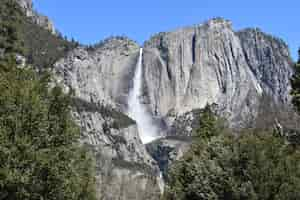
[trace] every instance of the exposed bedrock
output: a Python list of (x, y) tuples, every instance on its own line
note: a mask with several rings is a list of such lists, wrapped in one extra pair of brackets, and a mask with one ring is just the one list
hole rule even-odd
[(149, 105), (153, 113), (159, 116), (163, 116), (169, 119), (171, 124), (173, 117), (195, 109), (202, 108), (207, 104), (211, 104), (216, 103), (221, 114), (227, 117), (234, 126), (239, 126), (242, 120), (246, 118), (250, 115), (255, 115), (259, 104), (259, 100), (263, 92), (273, 97), (274, 101), (282, 103), (288, 103), (290, 99), (289, 94), (290, 87), (289, 82), (292, 73), (291, 60), (287, 46), (283, 41), (263, 33), (257, 29), (248, 29), (238, 32), (234, 32), (232, 28), (231, 22), (223, 19), (218, 18), (209, 21), (202, 25), (184, 28), (171, 32), (160, 33), (154, 36), (145, 43), (144, 52), (144, 81), (145, 95), (148, 100)]

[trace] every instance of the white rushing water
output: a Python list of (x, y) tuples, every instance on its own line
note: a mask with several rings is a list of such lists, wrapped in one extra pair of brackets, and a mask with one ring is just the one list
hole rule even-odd
[(141, 139), (144, 144), (152, 141), (159, 137), (159, 129), (155, 124), (153, 118), (146, 109), (145, 105), (141, 103), (140, 98), (142, 94), (142, 81), (143, 75), (142, 64), (143, 54), (143, 50), (141, 47), (139, 57), (134, 76), (133, 85), (133, 87), (130, 92), (128, 102), (128, 111), (127, 111), (129, 116), (136, 121)]

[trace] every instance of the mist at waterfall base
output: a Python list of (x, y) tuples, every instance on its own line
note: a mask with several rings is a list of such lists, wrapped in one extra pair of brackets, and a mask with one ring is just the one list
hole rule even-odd
[(129, 116), (130, 117), (136, 121), (141, 140), (145, 144), (150, 142), (160, 137), (160, 129), (155, 123), (153, 118), (149, 112), (147, 110), (144, 104), (141, 103), (140, 98), (142, 94), (142, 84), (143, 72), (142, 68), (143, 50), (142, 47), (140, 50), (139, 57), (135, 71), (133, 83), (133, 87), (130, 92), (129, 94), (128, 103), (128, 110), (127, 112)]

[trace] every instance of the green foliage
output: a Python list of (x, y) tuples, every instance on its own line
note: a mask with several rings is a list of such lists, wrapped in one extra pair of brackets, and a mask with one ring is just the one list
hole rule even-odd
[(53, 65), (57, 60), (65, 56), (67, 52), (79, 45), (76, 41), (71, 42), (60, 36), (54, 35), (49, 31), (44, 29), (33, 23), (28, 19), (24, 18), (21, 28), (21, 33), (24, 37), (25, 55), (28, 59), (29, 63), (40, 68), (46, 68)]
[(70, 96), (64, 95), (59, 87), (49, 88), (49, 82), (50, 78), (48, 74), (43, 75), (38, 77), (34, 71), (28, 68), (22, 69), (18, 68), (15, 55), (24, 53), (23, 48), (21, 29), (21, 25), (24, 21), (24, 17), (20, 9), (14, 1), (6, 0), (2, 0), (0, 7), (0, 22), (1, 26), (0, 35), (0, 48), (5, 51), (0, 58), (0, 171), (0, 199), (16, 200), (37, 199), (95, 199), (94, 170), (93, 162), (87, 151), (80, 147), (77, 141), (79, 134), (78, 128), (71, 119), (70, 112)]
[(110, 108), (107, 106), (100, 105), (93, 103), (85, 101), (79, 98), (73, 98), (72, 101), (75, 108), (76, 106), (77, 111), (80, 112), (84, 111), (91, 112), (96, 112), (101, 113), (101, 115), (105, 118), (113, 118), (114, 120), (114, 122), (109, 126), (111, 127), (107, 127), (108, 129), (111, 128), (118, 129), (125, 128), (136, 123), (134, 121), (126, 115), (112, 108)]
[(25, 55), (28, 63), (40, 68), (47, 68), (55, 63), (59, 59), (66, 55), (67, 52), (79, 45), (75, 40), (69, 41), (60, 35), (54, 35), (49, 31), (33, 23), (31, 19), (26, 17), (22, 10), (17, 3), (13, 0), (1, 0), (0, 9), (0, 49), (4, 50), (5, 53), (9, 52), (13, 52)]
[(269, 133), (261, 133), (257, 134), (247, 133), (237, 138), (219, 131), (219, 134), (213, 134), (216, 128), (216, 118), (212, 116), (210, 111), (207, 111), (202, 120), (207, 125), (202, 125), (202, 130), (208, 137), (197, 140), (190, 150), (186, 154), (183, 159), (174, 164), (168, 175), (167, 188), (163, 199), (170, 200), (263, 200), (283, 200), (287, 199), (292, 200), (300, 199), (300, 150), (285, 143), (284, 138), (276, 137)]
[(6, 55), (7, 52), (23, 53), (23, 42), (21, 39), (20, 34), (20, 29), (22, 22), (22, 18), (23, 14), (16, 3), (14, 1), (8, 0), (1, 0), (0, 9), (0, 49), (2, 49)]
[(208, 140), (209, 139), (214, 136), (218, 135), (220, 132), (221, 131), (220, 120), (212, 110), (211, 106), (209, 105), (207, 105), (200, 113), (199, 127), (194, 135), (200, 137), (200, 139)]
[(295, 69), (294, 67), (295, 72), (292, 78), (291, 83), (292, 87), (292, 91), (291, 93), (293, 97), (292, 101), (295, 107), (300, 114), (300, 48), (298, 52), (299, 54), (299, 59), (297, 63), (296, 65), (295, 63)]
[(299, 150), (293, 150), (280, 139), (269, 135), (259, 137), (252, 135), (248, 135), (236, 140), (229, 137), (218, 136), (213, 138), (207, 143), (202, 143), (196, 151), (190, 152), (183, 160), (178, 162), (172, 169), (169, 176), (169, 187), (166, 193), (166, 199), (186, 199), (190, 200), (195, 199), (238, 200), (247, 199), (251, 200), (284, 199), (295, 200), (300, 198), (300, 154)]
[(71, 119), (70, 112), (70, 97), (64, 94), (59, 87), (49, 88), (49, 75), (44, 75), (40, 78), (30, 69), (19, 69), (12, 61), (7, 69), (0, 68), (0, 175), (0, 199), (22, 200), (29, 199), (94, 199), (94, 175), (92, 161), (89, 155), (77, 142), (79, 135), (79, 130)]
[[(16, 59), (16, 54), (25, 54), (32, 57), (33, 64), (47, 65), (52, 63), (48, 59), (53, 60), (58, 58), (63, 50), (56, 52), (55, 47), (59, 47), (57, 36), (51, 36), (53, 40), (49, 40), (51, 34), (32, 24), (25, 17), (18, 5), (12, 0), (2, 0), (0, 6), (0, 99), (0, 200), (39, 200), (44, 199), (63, 200), (67, 199), (74, 200), (90, 200), (95, 199), (94, 161), (87, 151), (78, 144), (79, 130), (72, 120), (70, 114), (71, 99), (69, 95), (65, 95), (59, 87), (49, 88), (49, 82), (50, 78), (49, 74), (43, 74), (37, 75), (31, 68), (17, 66)], [(33, 50), (44, 50), (48, 52), (43, 54), (45, 59), (39, 60), (39, 54), (34, 54)], [(29, 32), (30, 27), (35, 32)], [(25, 29), (23, 29), (30, 24), (29, 28)], [(37, 40), (41, 37), (45, 40)], [(22, 42), (25, 37), (26, 43)], [(25, 34), (32, 34), (31, 36)]]

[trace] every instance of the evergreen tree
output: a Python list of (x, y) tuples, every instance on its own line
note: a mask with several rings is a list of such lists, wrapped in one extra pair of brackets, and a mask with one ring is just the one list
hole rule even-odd
[(20, 34), (20, 30), (22, 22), (22, 18), (23, 14), (21, 9), (19, 8), (18, 4), (16, 4), (14, 0), (1, 0), (0, 13), (0, 49), (3, 49), (5, 53), (9, 53), (12, 52), (21, 54), (24, 53), (23, 48), (23, 42), (22, 38)]
[(0, 70), (0, 177), (0, 199), (18, 200), (31, 199), (72, 199), (76, 200), (81, 199), (94, 199), (94, 168), (92, 160), (88, 153), (77, 143), (79, 136), (79, 130), (72, 120), (70, 114), (70, 97), (64, 94), (59, 87), (49, 88), (49, 76), (45, 75), (40, 78), (30, 69), (20, 69), (15, 65), (10, 65), (8, 70)]
[(212, 110), (212, 108), (210, 105), (206, 105), (206, 107), (205, 108), (201, 110), (199, 124), (199, 128), (196, 130), (195, 135), (201, 139), (207, 140), (216, 135), (219, 134), (221, 126), (220, 128), (219, 124), (220, 126), (220, 120)]
[(176, 162), (171, 168), (168, 175), (166, 191), (164, 195), (164, 200), (268, 200), (270, 199), (283, 200), (287, 199), (292, 200), (300, 199), (300, 150), (289, 145), (282, 138), (276, 137), (269, 133), (246, 133), (240, 137), (236, 137), (224, 133), (222, 129), (218, 129), (218, 121), (216, 116), (213, 117), (212, 113), (206, 108), (204, 112), (202, 121), (202, 127), (198, 131), (208, 137), (200, 138), (194, 142), (192, 147), (181, 160)]
[(300, 47), (298, 50), (298, 62), (297, 62), (299, 66), (300, 62)]
[(43, 199), (52, 200), (91, 200), (95, 199), (95, 185), (94, 162), (88, 151), (77, 143), (80, 135), (79, 130), (73, 121), (70, 114), (70, 96), (63, 93), (61, 88), (57, 87), (53, 88), (49, 86), (50, 78), (50, 74), (37, 75), (34, 70), (29, 67), (19, 67), (16, 62), (16, 55), (23, 52), (21, 36), (19, 33), (19, 14), (21, 15), (20, 7), (12, 0), (2, 0), (0, 7), (0, 49), (4, 49), (4, 54), (0, 59), (0, 179), (0, 200), (39, 200)]

